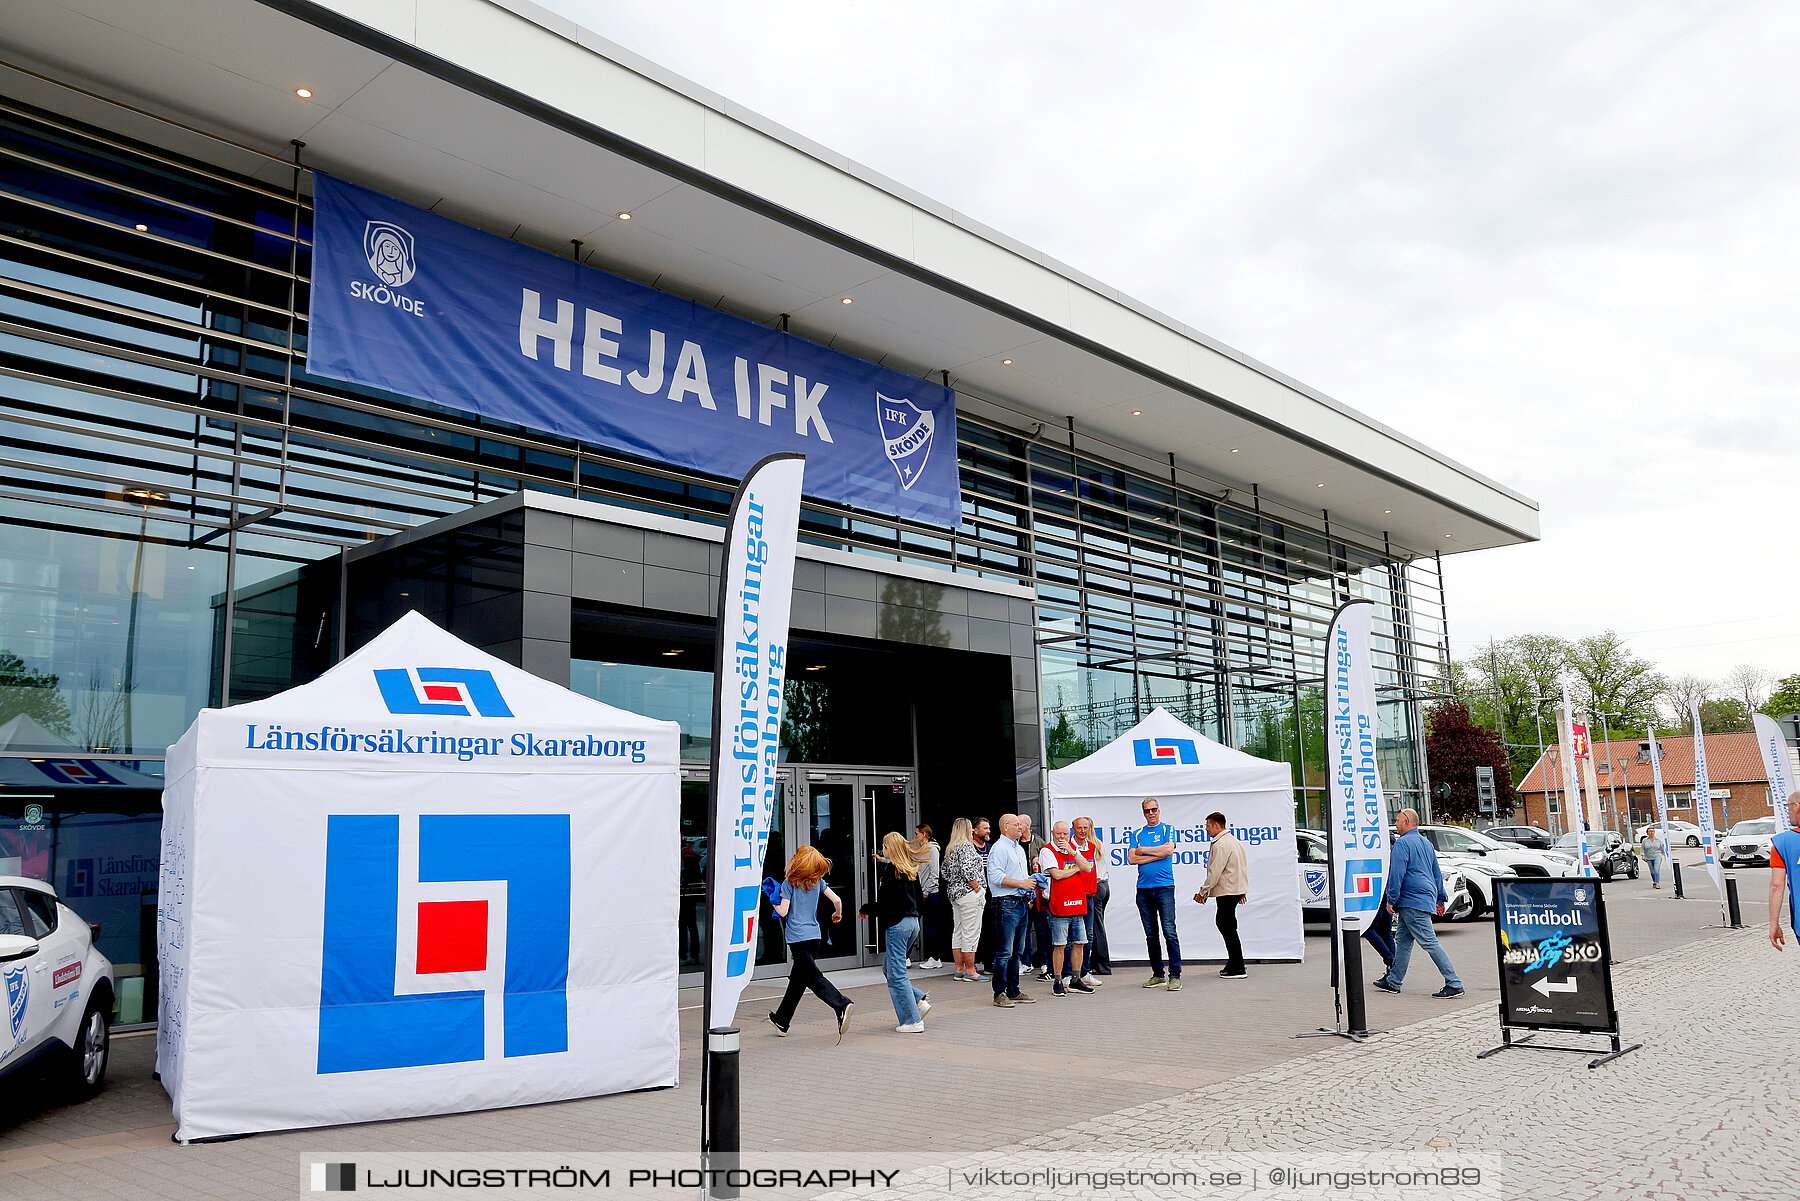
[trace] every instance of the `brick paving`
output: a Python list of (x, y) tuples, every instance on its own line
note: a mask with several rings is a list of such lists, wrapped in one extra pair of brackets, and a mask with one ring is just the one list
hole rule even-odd
[[(898, 1036), (883, 987), (851, 987), (858, 1025), (839, 1047), (823, 1006), (808, 998), (789, 1038), (779, 1040), (764, 1019), (779, 983), (753, 984), (742, 1006), (744, 1149), (776, 1151), (919, 1151), (950, 1157), (996, 1148), (1367, 1149), (1438, 1144), (1507, 1154), (1510, 1168), (1544, 1185), (1512, 1196), (1760, 1197), (1769, 1180), (1733, 1157), (1768, 1162), (1789, 1145), (1771, 1115), (1800, 1112), (1780, 1070), (1800, 1049), (1800, 948), (1778, 957), (1760, 931), (1767, 872), (1737, 872), (1750, 931), (1701, 930), (1719, 912), (1699, 871), (1685, 903), (1638, 880), (1607, 888), (1626, 1035), (1648, 1048), (1592, 1073), (1579, 1056), (1517, 1051), (1476, 1062), (1474, 1052), (1498, 1041), (1492, 922), (1439, 927), (1470, 993), (1462, 1002), (1430, 999), (1439, 982), (1428, 960), (1417, 955), (1403, 996), (1370, 995), (1370, 1025), (1396, 1031), (1365, 1043), (1293, 1040), (1292, 1033), (1332, 1021), (1325, 938), (1309, 934), (1307, 963), (1253, 966), (1250, 981), (1228, 982), (1192, 965), (1182, 993), (1139, 989), (1144, 970), (1123, 967), (1096, 996), (1055, 999), (1037, 985), (1038, 1005), (994, 1010), (988, 987), (930, 978), (933, 1003), (926, 1036)], [(85, 1105), (36, 1110), (29, 1098), (0, 1098), (0, 1197), (293, 1197), (300, 1163), (318, 1155), (416, 1151), (687, 1151), (698, 1143), (698, 1009), (683, 1015), (683, 1088), (498, 1111), (280, 1134), (182, 1148), (173, 1145), (168, 1099), (149, 1075), (153, 1039), (119, 1038), (108, 1091)], [(1333, 1078), (1364, 1082), (1352, 1109), (1323, 1099)], [(1079, 1089), (1058, 1080), (1071, 1065), (1087, 1073)], [(1751, 1053), (1721, 1070), (1723, 1051), (1742, 1047)]]

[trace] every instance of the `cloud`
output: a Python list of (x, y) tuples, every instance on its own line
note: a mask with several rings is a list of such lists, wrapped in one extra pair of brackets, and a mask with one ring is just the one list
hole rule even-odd
[(1800, 204), (1800, 6), (1768, 1), (1613, 5), (1375, 3), (1353, 5), (918, 3), (909, 5), (783, 0), (754, 6), (555, 0), (552, 6), (669, 68), (1139, 297), (1540, 500), (1544, 542), (1447, 560), (1451, 629), (1460, 647), (1510, 632), (1683, 629), (1644, 637), (1671, 671), (1716, 674), (1744, 659), (1800, 672), (1800, 642), (1774, 623), (1707, 626), (1742, 613), (1774, 613), (1800, 589), (1800, 558), (1792, 549), (1795, 406), (1800, 369), (1800, 241), (1791, 232)]

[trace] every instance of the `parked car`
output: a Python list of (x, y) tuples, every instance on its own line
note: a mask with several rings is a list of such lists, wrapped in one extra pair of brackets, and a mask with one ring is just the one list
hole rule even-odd
[[(1689, 822), (1671, 819), (1668, 823), (1668, 837), (1672, 847), (1683, 845), (1692, 848), (1700, 847), (1702, 843), (1702, 832), (1698, 826)], [(1644, 829), (1660, 830), (1660, 823), (1649, 823), (1639, 827), (1636, 837), (1641, 840)]]
[(1506, 870), (1494, 874), (1514, 874), (1522, 876), (1563, 876), (1573, 874), (1574, 858), (1554, 850), (1544, 851), (1504, 842), (1477, 831), (1458, 826), (1426, 825), (1419, 828), (1441, 854), (1473, 856), (1490, 864), (1502, 865)]
[[(1326, 838), (1322, 832), (1302, 829), (1296, 832), (1300, 894), (1304, 921), (1329, 923), (1331, 919), (1330, 860)], [(1454, 921), (1466, 920), (1475, 910), (1475, 902), (1463, 873), (1446, 863), (1442, 868), (1449, 900), (1443, 918)]]
[(95, 1094), (102, 1088), (107, 1065), (114, 984), (112, 964), (95, 948), (93, 928), (59, 900), (50, 885), (25, 877), (0, 876), (0, 998), (5, 1007), (0, 1024), (0, 1091), (17, 1087), (10, 1082), (31, 1069), (49, 1069), (61, 1085), (80, 1099)]
[[(1596, 875), (1603, 880), (1610, 880), (1615, 875), (1624, 875), (1634, 879), (1638, 877), (1640, 869), (1639, 861), (1634, 848), (1626, 845), (1620, 835), (1613, 831), (1590, 831), (1586, 832), (1589, 861)], [(1572, 857), (1578, 856), (1577, 835), (1570, 831), (1559, 838), (1556, 849)]]
[(1536, 850), (1549, 850), (1554, 847), (1556, 836), (1549, 831), (1539, 827), (1527, 825), (1491, 826), (1480, 832), (1496, 840)]
[(1778, 831), (1774, 817), (1743, 820), (1733, 825), (1725, 835), (1718, 840), (1718, 856), (1721, 866), (1731, 867), (1746, 863), (1767, 866), (1771, 862), (1772, 838)]

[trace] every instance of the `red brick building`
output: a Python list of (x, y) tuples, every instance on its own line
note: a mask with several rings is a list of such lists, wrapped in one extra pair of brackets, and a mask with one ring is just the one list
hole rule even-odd
[[(1723, 832), (1732, 823), (1773, 813), (1766, 774), (1755, 736), (1749, 733), (1707, 735), (1705, 740), (1715, 828)], [(1645, 739), (1593, 742), (1595, 776), (1600, 794), (1601, 814), (1587, 813), (1589, 828), (1619, 828), (1621, 816), (1632, 828), (1655, 819), (1652, 773)], [(1559, 806), (1563, 772), (1557, 747), (1539, 759), (1515, 790), (1519, 799), (1515, 819), (1560, 833), (1568, 829), (1568, 815)], [(1699, 821), (1694, 799), (1694, 759), (1692, 735), (1661, 737), (1663, 782), (1670, 820)], [(1546, 796), (1546, 776), (1552, 787)], [(1615, 817), (1614, 796), (1620, 813)]]

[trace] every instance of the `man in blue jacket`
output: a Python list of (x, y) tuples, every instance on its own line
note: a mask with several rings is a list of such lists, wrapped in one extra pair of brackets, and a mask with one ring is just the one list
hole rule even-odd
[(1402, 809), (1395, 820), (1399, 836), (1392, 846), (1384, 900), (1389, 913), (1394, 915), (1396, 923), (1392, 963), (1386, 974), (1373, 982), (1376, 989), (1399, 994), (1415, 942), (1424, 948), (1444, 977), (1445, 986), (1433, 996), (1441, 999), (1463, 996), (1464, 988), (1446, 952), (1439, 944), (1432, 923), (1432, 914), (1443, 915), (1448, 897), (1433, 843), (1418, 831), (1419, 819), (1415, 809)]

